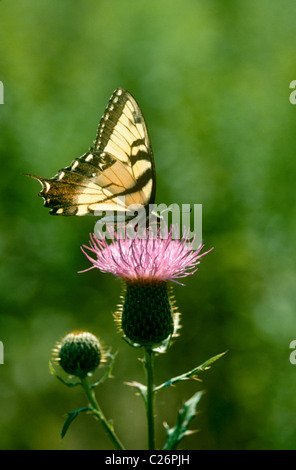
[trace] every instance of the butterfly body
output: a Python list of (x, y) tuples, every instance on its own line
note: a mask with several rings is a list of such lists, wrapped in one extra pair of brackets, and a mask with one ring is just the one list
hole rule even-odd
[(72, 161), (71, 165), (62, 169), (53, 178), (46, 178), (32, 175), (28, 175), (38, 180), (43, 185), (39, 195), (44, 198), (44, 206), (50, 208), (50, 213), (54, 215), (86, 215), (112, 211), (121, 215), (129, 214), (129, 207), (137, 205), (147, 207), (155, 201), (155, 171), (153, 155), (144, 118), (138, 105), (133, 97), (125, 89), (119, 88), (112, 94), (105, 112), (100, 121), (94, 146), (82, 156)]

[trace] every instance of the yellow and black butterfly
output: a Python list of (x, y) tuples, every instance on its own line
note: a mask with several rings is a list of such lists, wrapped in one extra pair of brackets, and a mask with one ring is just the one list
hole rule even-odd
[(147, 208), (149, 204), (154, 204), (155, 194), (155, 171), (154, 160), (146, 126), (142, 113), (135, 99), (124, 89), (118, 88), (112, 95), (99, 124), (96, 139), (92, 148), (82, 156), (74, 160), (71, 165), (62, 169), (53, 178), (47, 178), (30, 175), (42, 184), (42, 189), (39, 194), (44, 200), (45, 207), (50, 207), (50, 214), (67, 216), (74, 215), (78, 216), (91, 214), (95, 216), (97, 211), (113, 211), (125, 216), (128, 212), (128, 207), (132, 205), (140, 205)]

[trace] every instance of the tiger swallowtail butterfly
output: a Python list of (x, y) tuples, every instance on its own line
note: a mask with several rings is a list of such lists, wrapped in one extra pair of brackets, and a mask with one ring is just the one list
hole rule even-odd
[(155, 194), (155, 173), (154, 160), (146, 126), (142, 113), (135, 99), (124, 89), (118, 87), (112, 95), (105, 111), (100, 121), (94, 146), (86, 153), (72, 162), (70, 166), (63, 168), (53, 178), (46, 178), (33, 175), (28, 175), (38, 180), (43, 185), (39, 195), (44, 198), (44, 206), (50, 208), (50, 214), (68, 216), (96, 215), (96, 211), (112, 211), (126, 216), (130, 205), (141, 205), (147, 209), (149, 204), (154, 204)]

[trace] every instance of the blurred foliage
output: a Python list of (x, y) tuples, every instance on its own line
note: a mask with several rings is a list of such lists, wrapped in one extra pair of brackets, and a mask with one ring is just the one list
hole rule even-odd
[(160, 356), (156, 362), (156, 384), (194, 367), (215, 354), (228, 350), (228, 354), (202, 376), (202, 383), (188, 381), (158, 393), (157, 407), (158, 445), (163, 445), (165, 433), (162, 422), (174, 427), (177, 410), (197, 390), (207, 390), (199, 405), (200, 413), (191, 425), (200, 430), (181, 444), (186, 449), (294, 449), (296, 444), (296, 367), (289, 362), (289, 344), (296, 336), (295, 241), (296, 107), (289, 102), (289, 83), (296, 78), (296, 3), (288, 0), (283, 4), (274, 0), (245, 1), (193, 0), (152, 0), (148, 2), (115, 0), (64, 1), (4, 0), (0, 3), (0, 79), (4, 85), (5, 104), (0, 105), (1, 198), (0, 203), (1, 227), (1, 292), (0, 339), (4, 345), (4, 364), (0, 366), (0, 449), (83, 449), (112, 448), (104, 432), (90, 416), (79, 416), (63, 441), (59, 438), (66, 412), (86, 405), (82, 391), (65, 389), (49, 372), (48, 363), (54, 343), (72, 329), (84, 328), (97, 335), (118, 354), (112, 379), (102, 385), (98, 392), (98, 400), (107, 417), (114, 419), (115, 429), (128, 448), (140, 449), (146, 446), (146, 427), (143, 404), (123, 382), (143, 379), (143, 370), (136, 351), (123, 342), (112, 319), (122, 287), (112, 276), (93, 271), (77, 274), (89, 264), (79, 249), (94, 229), (94, 217), (51, 217), (38, 196), (40, 184), (23, 176), (27, 172), (50, 177), (88, 149), (95, 136), (97, 124), (111, 94), (118, 85), (127, 89), (138, 99), (147, 123), (157, 164), (157, 203), (201, 203), (203, 207), (203, 237), (206, 248), (216, 248), (202, 260), (198, 274), (186, 279), (186, 287), (175, 286), (176, 301), (183, 315), (181, 335), (166, 355)]

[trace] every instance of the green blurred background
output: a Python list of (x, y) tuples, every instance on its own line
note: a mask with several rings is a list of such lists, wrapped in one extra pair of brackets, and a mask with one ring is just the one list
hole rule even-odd
[(66, 413), (87, 404), (81, 389), (67, 389), (49, 373), (48, 364), (52, 347), (68, 331), (83, 328), (97, 335), (118, 354), (112, 378), (98, 389), (98, 399), (107, 417), (114, 419), (115, 428), (128, 449), (146, 448), (146, 427), (143, 403), (123, 382), (144, 379), (138, 351), (127, 346), (117, 331), (112, 317), (121, 293), (120, 283), (112, 276), (95, 271), (77, 274), (90, 265), (79, 249), (94, 229), (94, 217), (51, 217), (38, 196), (40, 184), (22, 175), (27, 172), (50, 177), (88, 149), (95, 137), (97, 124), (114, 89), (120, 86), (129, 90), (137, 99), (145, 116), (154, 152), (157, 172), (157, 203), (199, 203), (203, 205), (203, 237), (206, 248), (216, 248), (202, 260), (198, 274), (186, 279), (186, 287), (175, 287), (176, 300), (182, 315), (182, 334), (166, 355), (160, 356), (156, 362), (156, 380), (158, 384), (199, 364), (215, 354), (228, 350), (227, 354), (202, 375), (202, 382), (189, 381), (161, 392), (157, 397), (157, 444), (160, 449), (164, 442), (163, 420), (172, 426), (183, 402), (198, 390), (206, 390), (191, 428), (200, 430), (182, 442), (181, 449), (296, 449), (296, 366), (290, 363), (290, 342), (296, 338), (295, 237), (296, 107), (289, 102), (289, 83), (296, 78), (296, 1), (255, 0), (245, 1), (196, 0), (168, 1), (83, 0), (43, 1), (3, 0), (0, 4), (0, 80), (4, 83), (5, 103), (0, 105), (1, 151), (1, 281), (0, 339), (4, 345), (4, 364), (0, 366), (0, 449), (113, 449), (104, 431), (92, 417), (83, 414), (74, 422), (64, 440), (59, 437)]

